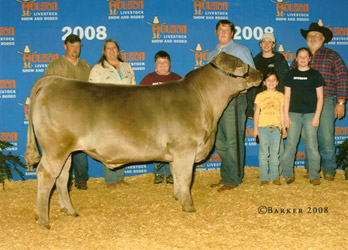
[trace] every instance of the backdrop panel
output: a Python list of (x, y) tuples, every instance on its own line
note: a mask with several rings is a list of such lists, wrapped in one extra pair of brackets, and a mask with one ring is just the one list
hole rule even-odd
[[(190, 0), (172, 1), (150, 0), (139, 1), (103, 0), (67, 1), (59, 0), (53, 1), (33, 0), (1, 0), (0, 17), (0, 133), (1, 139), (11, 142), (14, 146), (8, 150), (17, 155), (23, 155), (25, 151), (29, 108), (27, 100), (34, 82), (43, 75), (46, 68), (50, 62), (64, 54), (63, 41), (71, 33), (78, 34), (82, 39), (83, 46), (81, 56), (93, 66), (101, 56), (103, 40), (110, 38), (115, 39), (120, 45), (123, 58), (132, 65), (135, 72), (137, 84), (147, 74), (154, 70), (154, 54), (161, 49), (166, 51), (172, 56), (172, 70), (182, 76), (207, 62), (208, 54), (216, 45), (215, 25), (219, 19), (230, 19), (236, 26), (235, 40), (249, 48), (254, 56), (260, 52), (259, 42), (264, 32), (274, 32), (277, 39), (277, 50), (284, 54), (289, 63), (294, 59), (294, 53), (299, 47), (306, 46), (305, 41), (299, 32), (301, 28), (307, 29), (311, 22), (319, 22), (331, 28), (335, 36), (327, 46), (337, 51), (348, 63), (347, 45), (348, 47), (347, 4), (344, 0), (331, 1), (319, 0), (263, 0), (259, 1), (245, 0), (220, 1), (208, 0)], [(248, 119), (245, 142), (247, 150), (246, 166), (258, 166), (258, 146), (252, 136), (253, 122)], [(348, 137), (348, 117), (336, 122), (336, 143), (338, 144)], [(134, 175), (153, 172), (153, 164), (141, 164), (126, 167), (126, 175)], [(207, 160), (196, 169), (217, 169), (221, 166), (218, 154), (214, 151)], [(90, 159), (90, 176), (95, 177), (103, 176), (100, 162)], [(296, 166), (302, 166), (305, 158), (304, 149), (301, 141), (297, 157)], [(26, 171), (26, 178), (35, 178), (35, 171)]]

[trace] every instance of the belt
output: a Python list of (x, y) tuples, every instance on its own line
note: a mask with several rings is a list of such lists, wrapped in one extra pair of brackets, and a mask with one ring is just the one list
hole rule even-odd
[(274, 125), (267, 125), (265, 128), (272, 130), (279, 128), (278, 127)]

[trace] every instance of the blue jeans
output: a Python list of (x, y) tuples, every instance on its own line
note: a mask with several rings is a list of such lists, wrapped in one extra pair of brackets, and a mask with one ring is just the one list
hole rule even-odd
[(167, 177), (172, 175), (170, 171), (170, 168), (168, 163), (154, 163), (154, 174), (163, 176)]
[(309, 180), (321, 178), (319, 173), (320, 169), (320, 157), (318, 149), (318, 142), (317, 137), (318, 127), (313, 127), (311, 123), (314, 116), (314, 113), (303, 114), (299, 113), (294, 113), (290, 112), (289, 115), (291, 122), (291, 127), (287, 131), (287, 141), (281, 163), (284, 178), (294, 176), (294, 169), (295, 155), (297, 150), (297, 146), (300, 140), (301, 130), (302, 130), (303, 141), (308, 154), (309, 168)]
[(220, 183), (235, 186), (237, 186), (242, 183), (244, 173), (245, 151), (244, 139), (245, 133), (246, 116), (247, 100), (245, 95), (244, 95), (233, 98), (224, 111), (218, 123), (218, 128), (216, 138), (216, 148), (221, 160), (221, 166), (220, 170), (221, 178)]
[[(281, 135), (280, 145), (279, 154), (279, 160), (281, 159), (284, 153), (285, 148), (284, 143), (284, 141)], [(279, 166), (279, 172), (280, 176), (282, 173), (282, 169), (280, 164)]]
[[(73, 152), (72, 155), (72, 165), (71, 169), (73, 169), (75, 174), (75, 186), (80, 183), (87, 183), (88, 177), (89, 179), (88, 172), (88, 161), (87, 154), (81, 151), (77, 151), (79, 152)], [(72, 176), (72, 171), (70, 171), (70, 179)]]
[(279, 160), (280, 144), (281, 138), (280, 129), (278, 128), (272, 130), (264, 127), (259, 127), (259, 155), (260, 177), (260, 181), (268, 181), (279, 180)]
[(115, 184), (120, 181), (125, 179), (124, 178), (125, 171), (124, 167), (115, 169), (110, 169), (103, 165), (103, 169), (105, 181), (106, 184)]
[[(325, 97), (318, 130), (318, 135), (319, 153), (321, 157), (321, 161), (323, 169), (323, 174), (330, 174), (335, 176), (337, 166), (336, 161), (335, 135), (335, 117), (334, 112), (335, 114), (336, 96), (331, 96), (329, 97)], [(308, 169), (308, 161), (306, 157), (305, 162), (305, 168)]]

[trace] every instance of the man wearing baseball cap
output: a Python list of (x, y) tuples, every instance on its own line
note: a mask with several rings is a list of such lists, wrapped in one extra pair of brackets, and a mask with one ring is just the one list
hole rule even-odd
[[(326, 84), (324, 87), (324, 104), (320, 120), (320, 123), (318, 131), (319, 152), (321, 157), (324, 179), (333, 182), (336, 171), (336, 158), (335, 139), (334, 135), (335, 129), (335, 122), (336, 118), (341, 119), (345, 116), (345, 102), (348, 97), (348, 81), (347, 68), (342, 58), (336, 51), (324, 47), (324, 43), (330, 42), (333, 36), (332, 32), (329, 28), (322, 26), (317, 23), (311, 23), (308, 30), (301, 29), (302, 36), (306, 39), (308, 47), (313, 55), (310, 63), (310, 67), (320, 72)], [(293, 62), (292, 67), (296, 66), (296, 62)]]
[[(71, 35), (67, 36), (64, 42), (65, 55), (51, 62), (45, 71), (45, 75), (56, 75), (70, 78), (82, 81), (88, 81), (89, 74), (91, 67), (87, 62), (79, 58), (81, 50), (81, 41), (80, 37), (74, 34), (69, 34)], [(69, 182), (69, 190), (71, 189), (72, 181), (72, 170), (74, 170), (75, 176), (75, 185), (78, 189), (87, 190), (88, 170), (88, 161), (87, 154), (81, 151), (72, 153), (72, 161)]]

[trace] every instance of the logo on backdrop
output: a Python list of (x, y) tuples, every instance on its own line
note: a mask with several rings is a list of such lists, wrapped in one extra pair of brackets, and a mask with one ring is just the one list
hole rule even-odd
[(305, 163), (306, 162), (304, 162), (306, 158), (306, 152), (304, 151), (297, 151), (295, 161), (295, 166), (298, 167), (303, 167)]
[(124, 50), (122, 50), (120, 51), (121, 57), (122, 59), (131, 65), (133, 70), (136, 71), (145, 71), (146, 67), (145, 66), (145, 52), (124, 52)]
[(29, 45), (25, 45), (23, 52), (21, 51), (17, 51), (17, 53), (21, 54), (23, 57), (23, 67), (22, 72), (25, 73), (34, 73), (32, 72), (39, 73), (43, 73), (47, 67), (49, 63), (58, 58), (59, 58), (59, 54), (40, 54), (39, 55), (37, 51), (31, 53)]
[(249, 126), (246, 126), (245, 131), (245, 146), (256, 146), (257, 144), (255, 138), (253, 137), (254, 133), (254, 130), (252, 126), (251, 125), (247, 125)]
[(344, 142), (347, 137), (348, 139), (348, 127), (346, 126), (337, 126), (336, 124), (335, 131), (335, 144), (338, 145)]
[(0, 140), (8, 142), (12, 144), (12, 147), (7, 148), (6, 151), (16, 151), (18, 150), (17, 139), (18, 135), (17, 132), (0, 132)]
[(22, 11), (21, 20), (24, 21), (57, 21), (58, 19), (58, 2), (50, 2), (42, 1), (38, 2), (37, 0), (16, 0), (17, 2), (21, 3), (21, 7)]
[(20, 103), (18, 103), (19, 105), (24, 107), (24, 124), (28, 124), (29, 119), (30, 105), (30, 98), (28, 97), (27, 96), (24, 104)]
[(226, 1), (218, 1), (198, 0), (190, 0), (193, 1), (193, 6), (194, 10), (193, 19), (203, 19), (207, 20), (228, 19), (228, 2)]
[(104, 0), (108, 2), (108, 7), (109, 11), (108, 18), (109, 20), (114, 19), (144, 19), (144, 1), (133, 1), (113, 0)]
[(221, 159), (218, 153), (213, 153), (209, 158), (209, 160), (204, 163), (205, 167), (208, 169), (219, 169), (221, 164)]
[(0, 45), (3, 46), (14, 46), (15, 44), (15, 27), (0, 27)]
[(203, 50), (200, 43), (197, 43), (195, 50), (190, 48), (189, 50), (193, 52), (194, 52), (195, 59), (195, 63), (194, 67), (195, 69), (199, 67), (204, 65), (204, 61), (205, 63), (208, 59), (209, 55), (208, 50)]
[(286, 21), (291, 22), (295, 21), (300, 22), (307, 22), (309, 21), (309, 17), (310, 7), (308, 3), (291, 3), (290, 1), (278, 0), (270, 0), (275, 4), (276, 12), (276, 21)]
[(16, 98), (16, 80), (10, 80), (0, 79), (0, 99), (12, 99)]
[(145, 174), (149, 172), (146, 165), (142, 164), (138, 165), (134, 165), (128, 166), (125, 170), (125, 174), (126, 176), (133, 175)]
[(145, 22), (150, 25), (151, 25), (152, 29), (152, 43), (187, 43), (187, 25), (172, 24), (170, 25), (165, 22), (160, 22), (158, 16), (154, 16), (154, 18), (152, 22)]
[(288, 50), (289, 51), (285, 51), (285, 50), (282, 44), (280, 44), (278, 48), (278, 52), (282, 54), (285, 58), (289, 65), (295, 60), (295, 54)]
[[(348, 26), (344, 27), (333, 27), (325, 26), (326, 27), (332, 30), (333, 36), (332, 40), (327, 44), (331, 45), (348, 45)], [(319, 19), (318, 23), (320, 26), (324, 26), (323, 23), (321, 19)]]

